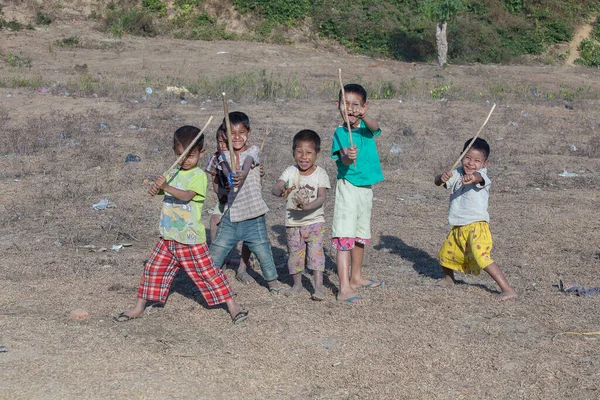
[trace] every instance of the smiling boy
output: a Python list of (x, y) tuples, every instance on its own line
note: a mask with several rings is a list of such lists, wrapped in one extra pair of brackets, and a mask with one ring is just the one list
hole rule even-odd
[[(487, 142), (481, 138), (477, 138), (463, 158), (459, 167), (451, 172), (446, 172), (437, 176), (434, 181), (437, 186), (443, 186), (451, 191), (448, 221), (452, 228), (445, 240), (438, 254), (438, 259), (445, 275), (441, 284), (454, 284), (454, 271), (478, 275), (482, 269), (494, 279), (501, 289), (499, 300), (509, 300), (517, 297), (516, 293), (509, 285), (504, 275), (497, 264), (491, 259), (492, 238), (489, 226), (488, 201), (491, 182), (487, 175), (487, 168), (490, 148)], [(471, 139), (465, 143), (463, 150), (467, 149)]]

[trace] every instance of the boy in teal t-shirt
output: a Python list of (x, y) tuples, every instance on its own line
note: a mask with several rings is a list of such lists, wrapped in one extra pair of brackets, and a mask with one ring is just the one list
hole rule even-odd
[(340, 285), (340, 289), (337, 297), (338, 301), (354, 304), (362, 303), (365, 299), (356, 293), (360, 287), (384, 287), (383, 281), (365, 279), (362, 275), (362, 262), (364, 254), (364, 246), (371, 242), (370, 221), (373, 195), (372, 185), (384, 180), (374, 138), (382, 134), (377, 121), (367, 115), (368, 108), (366, 91), (361, 85), (349, 84), (344, 87), (345, 99), (342, 99), (342, 91), (340, 90), (338, 105), (343, 118), (344, 112), (342, 106), (346, 108), (351, 129), (353, 146), (350, 146), (348, 126), (341, 126), (337, 128), (334, 135), (331, 156), (336, 162), (338, 169), (332, 231), (332, 245), (337, 251), (336, 260)]

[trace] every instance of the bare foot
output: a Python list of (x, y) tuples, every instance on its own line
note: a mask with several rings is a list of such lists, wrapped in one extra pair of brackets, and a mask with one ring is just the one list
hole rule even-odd
[(505, 301), (517, 298), (518, 297), (516, 291), (515, 291), (512, 289), (504, 291), (498, 295), (498, 300), (501, 301)]
[(291, 297), (301, 292), (303, 288), (302, 287), (301, 285), (294, 285), (289, 289), (284, 292), (284, 295), (287, 297)]
[(450, 276), (447, 275), (443, 278), (441, 279), (436, 283), (440, 286), (447, 286), (445, 287), (453, 286), (455, 283), (454, 279)]

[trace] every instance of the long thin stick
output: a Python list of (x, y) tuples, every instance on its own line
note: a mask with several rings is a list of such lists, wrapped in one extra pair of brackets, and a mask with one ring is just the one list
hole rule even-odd
[(262, 151), (266, 141), (268, 135), (270, 134), (269, 127), (267, 126), (266, 130), (263, 137), (262, 143), (259, 150), (259, 155), (262, 154)]
[(451, 171), (453, 171), (459, 164), (462, 159), (466, 154), (480, 134), (483, 129), (489, 120), (496, 106), (496, 104), (494, 103), (486, 119), (481, 127), (477, 133), (472, 139), (471, 141), (454, 164), (450, 170)]
[[(230, 168), (234, 171), (229, 171), (232, 173), (239, 170), (239, 157), (235, 156), (232, 140), (231, 126), (229, 118), (228, 106), (226, 94), (225, 92), (222, 92), (224, 112), (224, 116), (226, 127), (226, 131), (228, 142), (229, 154), (229, 158)], [(233, 191), (237, 192), (238, 188), (234, 186)]]
[(180, 164), (182, 160), (186, 157), (189, 152), (194, 146), (200, 138), (203, 133), (213, 119), (213, 116), (210, 116), (210, 117), (204, 126), (195, 138), (181, 154), (177, 159), (173, 165), (164, 173), (165, 175), (175, 168), (176, 166)]
[[(342, 101), (340, 105), (343, 109), (343, 115), (347, 126), (349, 137), (350, 147), (354, 147), (353, 143), (352, 134), (351, 128), (348, 115), (347, 112), (345, 95), (344, 86), (342, 80), (342, 72), (340, 67), (339, 69), (339, 81), (341, 89), (342, 95)], [(354, 161), (354, 166), (356, 169), (356, 161)]]

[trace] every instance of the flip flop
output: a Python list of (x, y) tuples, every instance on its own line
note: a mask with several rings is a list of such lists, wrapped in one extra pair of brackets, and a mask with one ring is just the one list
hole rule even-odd
[(360, 300), (364, 300), (364, 297), (357, 295), (358, 296), (354, 296), (347, 299), (341, 300), (338, 299), (337, 301), (343, 303), (354, 305), (360, 304), (359, 302)]
[(132, 317), (127, 315), (123, 312), (118, 315), (119, 316), (113, 317), (113, 321), (119, 323), (131, 321), (131, 320), (139, 318), (140, 317)]
[(325, 300), (325, 294), (321, 291), (316, 291), (311, 295), (311, 299), (315, 301), (321, 301)]
[(252, 284), (250, 283), (255, 283), (255, 279), (245, 271), (244, 272), (238, 273), (236, 275), (236, 280), (237, 280), (245, 285)]
[(369, 283), (363, 286), (365, 288), (382, 288), (385, 286), (385, 282), (384, 281), (370, 280)]
[(282, 287), (273, 287), (269, 288), (270, 295), (279, 295), (280, 293), (284, 288)]
[(248, 318), (249, 312), (244, 310), (245, 311), (241, 311), (234, 317), (232, 319), (233, 324), (235, 325), (239, 324), (243, 322)]

